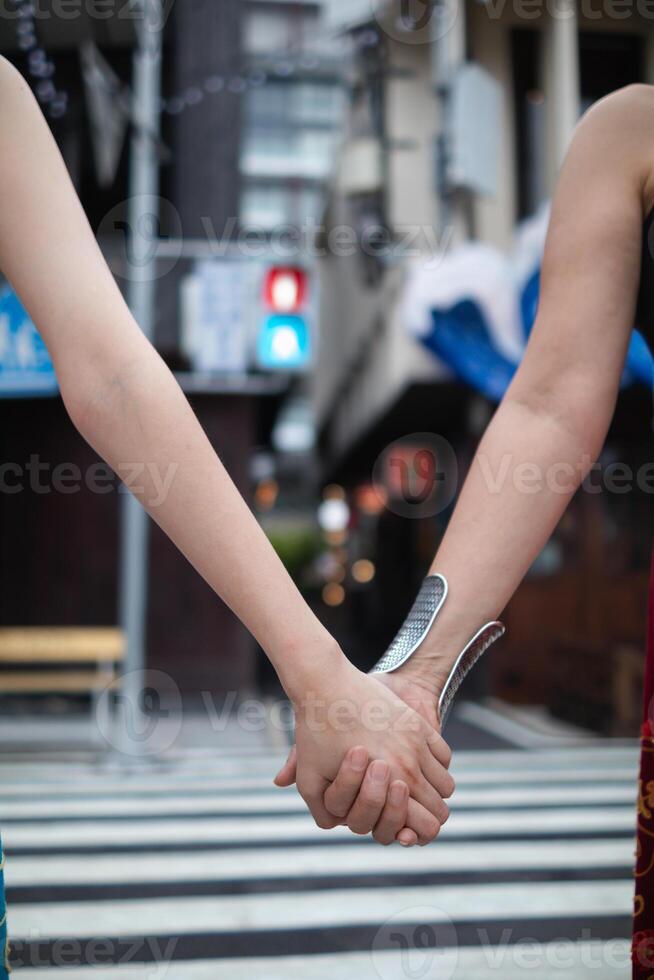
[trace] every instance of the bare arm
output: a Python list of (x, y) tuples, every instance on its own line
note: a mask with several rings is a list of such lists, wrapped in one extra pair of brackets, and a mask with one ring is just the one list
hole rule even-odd
[[(220, 462), (173, 377), (134, 321), (97, 245), (52, 136), (24, 80), (6, 60), (0, 59), (0, 264), (40, 330), (52, 356), (66, 407), (78, 430), (118, 473), (132, 463), (149, 464), (137, 495), (152, 517), (250, 630), (270, 657), (296, 709), (300, 750), (298, 785), (314, 816), (324, 827), (335, 823), (323, 808), (322, 795), (348, 750), (359, 745), (380, 762), (384, 796), (393, 776), (409, 785), (414, 813), (432, 837), (448, 813), (442, 798), (451, 792), (451, 779), (438, 758), (448, 761), (443, 742), (415, 712), (407, 725), (407, 706), (383, 687), (354, 668), (306, 604)], [(383, 730), (365, 723), (365, 715), (372, 701), (387, 719)], [(347, 718), (329, 711), (345, 699)], [(165, 493), (160, 492), (162, 479), (169, 481)]]
[(611, 420), (634, 318), (640, 267), (643, 211), (651, 201), (649, 169), (654, 141), (654, 102), (650, 89), (638, 85), (614, 94), (592, 108), (579, 125), (563, 167), (553, 205), (544, 258), (540, 301), (536, 322), (522, 364), (482, 440), (431, 570), (445, 574), (451, 588), (444, 609), (419, 653), (407, 667), (406, 675), (440, 691), (456, 654), (480, 625), (498, 616), (556, 526), (577, 487), (598, 456)]
[[(579, 124), (559, 180), (546, 243), (538, 315), (523, 362), (481, 442), (431, 570), (443, 574), (449, 582), (448, 598), (438, 618), (417, 652), (399, 670), (383, 676), (384, 682), (426, 717), (435, 719), (437, 701), (458, 653), (482, 624), (497, 618), (551, 534), (580, 483), (601, 450), (612, 417), (634, 317), (640, 265), (643, 217), (654, 201), (651, 161), (654, 157), (654, 98), (651, 87), (631, 86), (598, 103)], [(328, 810), (350, 820), (360, 807), (363, 774), (345, 767), (324, 795)], [(295, 776), (295, 759), (292, 753), (277, 779), (288, 784)]]
[[(497, 618), (551, 534), (603, 444), (612, 417), (634, 317), (640, 266), (643, 217), (654, 202), (654, 185), (651, 162), (654, 157), (654, 97), (651, 86), (631, 86), (601, 101), (580, 122), (561, 174), (554, 201), (545, 250), (538, 315), (523, 362), (481, 442), (431, 570), (446, 576), (450, 588), (444, 608), (417, 652), (398, 671), (383, 676), (384, 682), (428, 718), (435, 719), (438, 697), (461, 649), (483, 623)], [(362, 804), (363, 774), (345, 766), (324, 795), (328, 811), (345, 817), (350, 827)], [(277, 779), (287, 784), (294, 779), (295, 761), (292, 753)]]
[[(87, 440), (121, 474), (130, 463), (147, 462), (139, 497), (150, 513), (204, 577), (240, 617), (272, 659), (290, 693), (301, 684), (305, 666), (314, 656), (327, 664), (340, 661), (340, 651), (305, 603), (218, 459), (175, 380), (136, 324), (107, 266), (86, 219), (53, 138), (23, 79), (7, 62), (0, 63), (0, 130), (4, 135), (0, 157), (0, 263), (41, 332), (53, 358), (64, 401), (74, 423)], [(160, 481), (171, 481), (165, 495)], [(256, 602), (252, 598), (256, 575)]]

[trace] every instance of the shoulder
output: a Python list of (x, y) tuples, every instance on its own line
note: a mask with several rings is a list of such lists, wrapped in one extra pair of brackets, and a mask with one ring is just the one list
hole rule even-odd
[(654, 85), (635, 83), (618, 89), (595, 102), (582, 117), (581, 124), (587, 121), (597, 125), (610, 120), (622, 127), (628, 126), (633, 123), (634, 117), (641, 121), (646, 118), (654, 119)]
[(27, 82), (19, 70), (5, 57), (0, 54), (0, 105), (10, 104), (17, 99), (32, 98), (32, 92)]
[(654, 86), (645, 84), (631, 84), (615, 91), (594, 103), (584, 114), (576, 127), (573, 142), (580, 146), (596, 164), (617, 167), (641, 195), (645, 210), (649, 211), (654, 201)]

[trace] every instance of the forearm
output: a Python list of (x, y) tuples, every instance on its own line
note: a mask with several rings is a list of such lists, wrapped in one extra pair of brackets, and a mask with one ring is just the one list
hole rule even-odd
[(576, 490), (593, 463), (608, 427), (612, 406), (599, 404), (591, 430), (566, 423), (561, 414), (509, 395), (498, 410), (478, 448), (453, 515), (430, 570), (445, 575), (449, 585), (448, 599), (416, 659), (426, 676), (441, 686), (459, 652), (481, 625), (498, 617), (553, 531)]
[(650, 107), (638, 111), (629, 92), (596, 105), (579, 124), (562, 169), (554, 198), (543, 259), (538, 315), (521, 365), (478, 450), (446, 534), (431, 567), (447, 577), (451, 591), (420, 655), (442, 655), (439, 676), (451, 665), (452, 659), (482, 624), (498, 616), (552, 532), (583, 477), (599, 453), (610, 424), (634, 319), (641, 257), (644, 173), (641, 129), (650, 119)]
[(129, 486), (155, 520), (209, 584), (245, 624), (269, 656), (290, 696), (298, 697), (321, 669), (330, 669), (343, 654), (305, 602), (214, 451), (170, 371), (136, 328), (124, 323), (113, 352), (107, 347), (102, 357), (83, 366), (84, 382), (68, 377), (62, 389), (74, 422), (85, 438), (122, 478), (129, 477)]

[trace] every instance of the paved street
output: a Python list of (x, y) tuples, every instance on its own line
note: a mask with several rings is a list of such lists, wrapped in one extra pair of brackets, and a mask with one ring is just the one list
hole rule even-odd
[[(467, 980), (480, 977), (615, 978), (627, 975), (627, 942), (631, 906), (636, 755), (633, 745), (611, 747), (598, 742), (544, 749), (460, 749), (456, 754), (457, 791), (451, 819), (438, 842), (425, 849), (380, 848), (340, 830), (330, 833), (317, 830), (294, 791), (277, 791), (269, 781), (281, 756), (278, 748), (244, 741), (228, 748), (184, 747), (162, 761), (124, 768), (111, 761), (99, 766), (84, 752), (30, 754), (29, 762), (10, 752), (0, 758), (1, 812), (6, 851), (10, 930), (21, 979), (45, 980), (56, 972), (58, 980), (173, 978), (177, 980), (284, 980), (420, 978)], [(470, 726), (452, 725), (456, 738), (471, 743)]]

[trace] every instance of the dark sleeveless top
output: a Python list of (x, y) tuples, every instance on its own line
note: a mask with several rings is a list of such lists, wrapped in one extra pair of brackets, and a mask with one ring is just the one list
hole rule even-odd
[(654, 209), (651, 210), (644, 223), (643, 233), (640, 281), (637, 304), (636, 317), (636, 325), (647, 341), (650, 348), (654, 353)]

